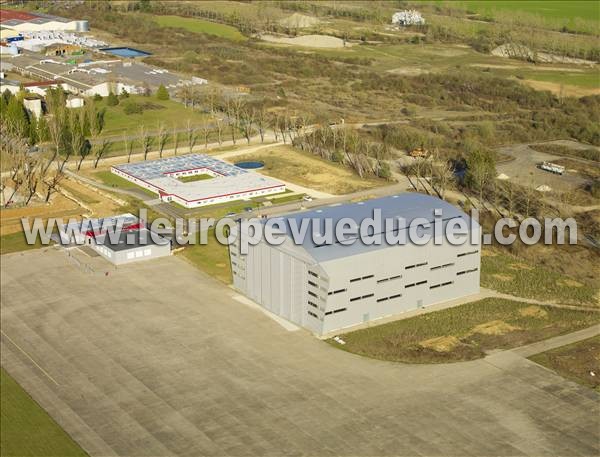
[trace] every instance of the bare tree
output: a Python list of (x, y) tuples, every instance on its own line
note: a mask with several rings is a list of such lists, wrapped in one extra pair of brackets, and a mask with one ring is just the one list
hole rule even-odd
[(148, 130), (142, 124), (140, 127), (140, 131), (139, 135), (140, 139), (140, 143), (142, 150), (144, 160), (147, 160), (147, 156), (151, 148), (153, 141), (153, 137), (150, 136)]
[(95, 151), (94, 169), (96, 169), (101, 159), (109, 150), (112, 144), (106, 139), (102, 139), (100, 143), (96, 143), (94, 146)]
[(210, 133), (210, 127), (207, 120), (204, 120), (201, 127), (204, 140), (205, 149), (208, 149), (208, 141)]
[(222, 120), (219, 116), (215, 116), (214, 118), (215, 122), (215, 126), (217, 130), (218, 141), (219, 145), (222, 145), (222, 141), (223, 125)]
[(198, 137), (197, 129), (192, 125), (191, 120), (188, 119), (186, 127), (187, 140), (189, 153), (192, 153), (194, 147), (197, 141)]
[(159, 122), (158, 127), (158, 137), (159, 157), (162, 158), (163, 156), (163, 151), (169, 138), (169, 134), (164, 124), (165, 123)]
[[(9, 179), (11, 183), (11, 187), (12, 191), (9, 197), (5, 199), (4, 206), (6, 208), (12, 203), (15, 196), (20, 190), (25, 181), (24, 170), (26, 162), (28, 146), (24, 139), (18, 137), (13, 134), (2, 135), (2, 148), (7, 154), (7, 161), (10, 165), (10, 170)], [(4, 194), (5, 188), (3, 187), (2, 191)]]
[(448, 186), (454, 177), (453, 168), (451, 164), (440, 156), (439, 152), (436, 148), (432, 155), (431, 167), (432, 177), (432, 187), (440, 199), (445, 199), (445, 194)]
[(56, 166), (56, 170), (53, 172), (47, 169), (46, 168), (47, 172), (44, 176), (44, 183), (46, 186), (46, 193), (45, 202), (47, 203), (50, 201), (51, 195), (57, 191), (58, 185), (62, 180), (65, 176), (64, 171), (64, 165), (66, 161), (61, 161), (60, 157), (56, 157), (53, 162)]
[(268, 121), (264, 107), (262, 107), (256, 111), (256, 116), (255, 114), (257, 128), (261, 139), (261, 143), (263, 143), (264, 142), (265, 132), (268, 122)]
[(243, 110), (240, 114), (240, 123), (242, 131), (249, 145), (252, 133), (252, 128), (256, 114), (254, 109), (250, 110)]
[(71, 111), (69, 118), (70, 146), (72, 155), (79, 158), (77, 165), (77, 169), (79, 172), (83, 161), (90, 151), (89, 143), (86, 139), (84, 133), (84, 115), (80, 115), (75, 111)]
[(33, 197), (37, 192), (38, 185), (43, 178), (42, 173), (42, 162), (40, 158), (35, 157), (31, 157), (27, 164), (25, 171), (25, 183), (27, 194), (24, 203), (26, 207), (30, 202)]
[(134, 143), (129, 134), (129, 132), (126, 132), (123, 137), (123, 141), (125, 149), (125, 151), (127, 155), (127, 162), (130, 163), (133, 150), (133, 147)]
[(173, 133), (172, 133), (174, 145), (174, 154), (176, 157), (179, 144), (179, 133), (176, 125), (174, 122), (172, 130)]

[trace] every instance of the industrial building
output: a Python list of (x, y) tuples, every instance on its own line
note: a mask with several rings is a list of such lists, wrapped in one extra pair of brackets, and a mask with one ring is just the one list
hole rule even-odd
[[(137, 261), (167, 256), (171, 254), (171, 245), (170, 240), (151, 232), (146, 226), (145, 222), (128, 213), (101, 219), (85, 219), (81, 221), (67, 224), (60, 226), (57, 234), (53, 235), (54, 240), (64, 246), (82, 245), (91, 249), (113, 264), (120, 265)], [(116, 234), (111, 238), (109, 232)]]
[[(187, 208), (191, 208), (246, 199), (278, 193), (285, 191), (285, 184), (271, 178), (243, 169), (210, 156), (202, 154), (190, 154), (136, 163), (130, 163), (111, 167), (111, 172), (138, 185), (158, 194), (164, 202), (175, 202)], [(193, 176), (199, 176), (209, 179), (194, 180)]]
[[(284, 226), (285, 241), (279, 245), (270, 245), (263, 238), (255, 245), (250, 245), (247, 254), (241, 254), (239, 237), (230, 247), (230, 258), (235, 288), (268, 310), (320, 336), (346, 329), (368, 322), (469, 295), (479, 293), (480, 263), (479, 226), (461, 210), (440, 199), (421, 194), (409, 193), (362, 202), (334, 206), (283, 216), (278, 219)], [(443, 236), (434, 235), (433, 229), (424, 228), (435, 240), (423, 245), (413, 243), (407, 238), (406, 244), (388, 243), (385, 238), (388, 233), (398, 235), (403, 228), (391, 229), (384, 225), (380, 233), (385, 237), (381, 244), (364, 244), (357, 236), (331, 242), (315, 243), (312, 236), (306, 236), (301, 244), (295, 244), (290, 227), (293, 222), (299, 227), (303, 220), (313, 220), (319, 227), (331, 218), (334, 227), (342, 218), (348, 218), (358, 227), (364, 218), (372, 218), (374, 209), (380, 209), (382, 218), (403, 218), (408, 226), (419, 217), (433, 223), (435, 208), (442, 211), (441, 222), (444, 228), (462, 219), (468, 228), (459, 235), (467, 241), (462, 245), (453, 245)], [(244, 226), (239, 224), (233, 231), (239, 234)], [(340, 243), (351, 238), (355, 240), (354, 244)], [(471, 235), (478, 241), (472, 244)]]
[(76, 20), (40, 13), (33, 13), (22, 11), (4, 9), (0, 9), (0, 23), (2, 28), (12, 30), (16, 32), (26, 32), (55, 30), (58, 31), (70, 31), (85, 32), (89, 31), (89, 25), (87, 20)]
[(132, 94), (143, 94), (147, 89), (156, 90), (161, 85), (172, 91), (184, 86), (207, 84), (205, 79), (193, 77), (188, 80), (175, 73), (139, 62), (125, 61), (118, 59), (95, 61), (83, 61), (78, 63), (60, 56), (49, 57), (36, 53), (22, 53), (5, 59), (11, 66), (14, 71), (42, 80), (61, 81), (62, 88), (72, 93), (84, 96), (107, 96), (111, 91), (117, 95), (124, 90)]

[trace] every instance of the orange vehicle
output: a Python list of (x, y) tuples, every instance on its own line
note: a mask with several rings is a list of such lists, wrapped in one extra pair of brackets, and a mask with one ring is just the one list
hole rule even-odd
[(409, 152), (410, 156), (414, 158), (424, 158), (428, 157), (429, 153), (429, 151), (423, 148), (416, 148)]

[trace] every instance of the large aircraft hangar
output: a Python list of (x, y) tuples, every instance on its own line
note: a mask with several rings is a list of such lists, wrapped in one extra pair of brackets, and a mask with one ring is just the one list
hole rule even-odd
[[(250, 245), (247, 254), (241, 254), (239, 239), (229, 247), (234, 287), (268, 310), (320, 336), (356, 326), (360, 324), (473, 294), (479, 293), (480, 265), (480, 226), (460, 209), (440, 199), (422, 194), (409, 193), (362, 202), (326, 207), (276, 218), (283, 224), (284, 242), (278, 245), (270, 245), (264, 238), (254, 245)], [(386, 241), (386, 230), (393, 230), (397, 236), (403, 228), (393, 228), (385, 224), (382, 229), (383, 244), (365, 244), (359, 238), (352, 244), (335, 240), (331, 242), (315, 242), (312, 236), (306, 236), (301, 244), (296, 244), (290, 228), (293, 222), (298, 227), (305, 218), (313, 221), (313, 227), (325, 227), (326, 219), (331, 219), (332, 225), (343, 219), (359, 226), (365, 218), (372, 218), (376, 209), (380, 210), (382, 219), (402, 218), (407, 226), (418, 219), (431, 222), (431, 228), (421, 227), (419, 234), (429, 231), (432, 238), (427, 244), (413, 243), (408, 235), (405, 245)], [(451, 242), (443, 235), (448, 224), (459, 227), (460, 234)], [(444, 230), (440, 233), (434, 233), (433, 224), (436, 217)], [(241, 224), (237, 234), (245, 229)]]

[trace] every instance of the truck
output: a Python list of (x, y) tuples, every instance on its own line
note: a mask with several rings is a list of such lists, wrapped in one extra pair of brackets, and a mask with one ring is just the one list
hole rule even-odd
[(565, 171), (565, 167), (551, 162), (543, 161), (539, 166), (540, 169), (551, 172), (556, 174), (563, 175)]

